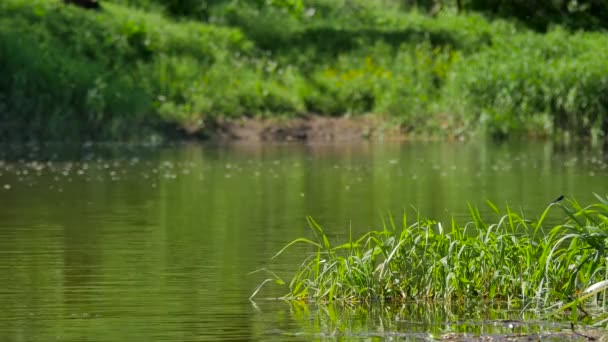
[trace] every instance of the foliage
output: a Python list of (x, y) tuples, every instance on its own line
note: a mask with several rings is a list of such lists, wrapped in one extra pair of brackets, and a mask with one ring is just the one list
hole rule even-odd
[[(88, 11), (53, 0), (7, 0), (0, 3), (0, 55), (3, 61), (0, 70), (4, 76), (0, 83), (0, 118), (7, 124), (0, 126), (0, 140), (61, 139), (139, 139), (158, 132), (169, 136), (177, 131), (203, 134), (209, 121), (246, 115), (274, 116), (307, 113), (335, 115), (372, 113), (386, 115), (409, 131), (439, 135), (458, 135), (479, 130), (497, 138), (514, 135), (552, 136), (566, 134), (600, 139), (608, 129), (605, 96), (608, 74), (608, 38), (599, 33), (571, 32), (557, 27), (546, 34), (535, 33), (510, 22), (496, 20), (491, 22), (478, 14), (457, 15), (446, 10), (434, 18), (412, 9), (423, 2), (371, 1), (246, 1), (210, 0), (205, 2), (138, 0), (103, 1), (101, 11)], [(197, 4), (205, 8), (205, 18), (195, 13)]]
[(453, 68), (445, 98), (457, 107), (460, 100), (470, 121), (479, 122), (489, 130), (492, 136), (505, 136), (516, 133), (531, 135), (549, 136), (560, 131), (580, 136), (598, 138), (605, 133), (607, 125), (608, 103), (603, 95), (608, 91), (608, 49), (603, 34), (578, 34), (571, 35), (562, 30), (556, 30), (544, 35), (532, 33), (521, 34), (509, 39), (497, 40), (493, 48), (484, 50), (469, 57)]
[[(449, 226), (433, 220), (416, 217), (414, 223), (408, 223), (409, 218), (404, 214), (401, 223), (396, 223), (391, 216), (380, 231), (371, 231), (356, 239), (351, 238), (343, 244), (333, 245), (320, 225), (310, 218), (309, 223), (314, 235), (314, 239), (301, 238), (294, 240), (279, 252), (277, 256), (296, 243), (307, 243), (315, 250), (302, 264), (289, 283), (289, 292), (285, 298), (293, 300), (336, 301), (356, 302), (381, 301), (438, 300), (460, 302), (471, 299), (502, 301), (528, 308), (543, 309), (559, 302), (570, 302), (588, 287), (605, 279), (607, 272), (608, 198), (598, 197), (599, 202), (583, 208), (576, 202), (550, 204), (537, 220), (528, 220), (507, 208), (504, 213), (488, 202), (499, 218), (490, 224), (483, 220), (476, 208), (469, 207), (472, 221), (461, 227), (453, 219)], [(547, 214), (557, 207), (564, 213), (564, 222), (551, 227), (546, 223)]]
[[(0, 80), (0, 117), (4, 124), (0, 129), (0, 137), (4, 140), (13, 138), (24, 139), (51, 139), (61, 134), (67, 137), (75, 132), (75, 127), (81, 127), (78, 137), (83, 138), (97, 134), (97, 130), (103, 127), (104, 137), (124, 136), (130, 129), (129, 124), (141, 122), (149, 100), (146, 93), (134, 83), (134, 79), (115, 70), (104, 70), (102, 63), (92, 63), (81, 57), (48, 47), (57, 43), (49, 38), (44, 31), (37, 31), (30, 29), (21, 16), (12, 20), (8, 14), (0, 22), (0, 55), (3, 62), (0, 66), (1, 73), (6, 76)], [(88, 124), (81, 126), (77, 124), (83, 121)], [(128, 94), (130, 98), (125, 98), (123, 94)]]
[[(0, 92), (4, 100), (2, 113), (7, 116), (7, 122), (11, 122), (1, 134), (5, 137), (27, 132), (26, 140), (65, 137), (66, 122), (72, 125), (75, 139), (127, 137), (134, 134), (133, 125), (142, 124), (152, 126), (160, 119), (153, 115), (160, 102), (169, 103), (180, 110), (195, 102), (189, 96), (195, 82), (218, 59), (227, 59), (226, 55), (235, 52), (246, 53), (251, 47), (238, 31), (212, 27), (192, 22), (172, 24), (158, 15), (104, 4), (104, 11), (100, 13), (90, 12), (48, 1), (14, 1), (3, 2), (0, 20), (3, 43), (2, 49), (4, 74), (11, 76), (3, 79)], [(171, 115), (185, 118), (204, 109), (190, 106), (190, 112), (174, 110)], [(112, 126), (120, 126), (116, 132)]]
[(553, 23), (563, 24), (571, 27), (589, 29), (607, 28), (606, 24), (608, 19), (608, 2), (601, 0), (542, 0), (538, 1), (518, 0), (469, 0), (466, 7), (476, 10), (485, 11), (497, 15), (515, 18), (520, 20), (535, 29), (544, 31)]
[[(173, 16), (182, 17), (187, 17), (199, 20), (206, 21), (212, 20), (217, 8), (221, 8), (227, 5), (238, 5), (238, 1), (230, 0), (109, 0), (115, 3), (123, 4), (143, 8), (160, 10), (168, 13)], [(300, 13), (303, 5), (302, 0), (244, 0), (240, 5), (251, 6), (256, 8), (271, 7), (287, 11), (294, 14)]]

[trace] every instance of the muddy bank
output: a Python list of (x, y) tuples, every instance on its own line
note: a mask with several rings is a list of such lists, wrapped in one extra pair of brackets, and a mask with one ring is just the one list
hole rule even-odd
[(372, 140), (402, 141), (408, 138), (408, 130), (389, 120), (375, 116), (343, 117), (325, 117), (314, 115), (308, 115), (295, 118), (249, 118), (225, 119), (206, 124), (202, 131), (207, 139), (224, 141), (228, 140), (253, 142), (276, 141), (327, 142), (354, 142)]

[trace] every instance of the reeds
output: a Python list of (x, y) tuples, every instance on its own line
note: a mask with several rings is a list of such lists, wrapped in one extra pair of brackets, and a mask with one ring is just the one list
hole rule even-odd
[[(384, 222), (382, 230), (369, 232), (358, 238), (339, 245), (333, 245), (320, 225), (309, 217), (308, 222), (314, 234), (314, 239), (299, 238), (290, 243), (274, 256), (278, 256), (295, 243), (307, 243), (315, 249), (303, 262), (288, 285), (289, 293), (283, 298), (292, 300), (363, 302), (378, 301), (388, 302), (413, 300), (454, 302), (476, 299), (507, 302), (522, 308), (547, 309), (555, 305), (566, 308), (568, 303), (578, 303), (576, 298), (586, 299), (591, 292), (595, 298), (603, 301), (607, 275), (608, 211), (608, 199), (596, 195), (598, 202), (583, 208), (575, 201), (551, 203), (536, 220), (528, 220), (507, 208), (504, 213), (488, 201), (489, 206), (499, 217), (498, 223), (486, 223), (476, 208), (469, 206), (471, 222), (460, 227), (453, 219), (448, 226), (419, 216), (410, 224), (407, 215), (403, 215), (402, 222), (396, 223), (391, 216)], [(547, 216), (554, 209), (564, 214), (563, 223), (551, 226), (545, 225)]]

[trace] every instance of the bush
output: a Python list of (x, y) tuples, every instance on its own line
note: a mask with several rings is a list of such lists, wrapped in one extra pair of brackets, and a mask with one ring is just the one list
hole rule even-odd
[(530, 33), (503, 41), (491, 48), (473, 55), (462, 61), (452, 71), (445, 95), (447, 101), (462, 101), (459, 105), (468, 116), (470, 121), (479, 122), (495, 136), (504, 136), (514, 133), (538, 135), (550, 135), (568, 130), (579, 136), (597, 136), (606, 125), (608, 102), (603, 95), (608, 91), (608, 51), (606, 38), (599, 34), (580, 34), (571, 35), (562, 30), (555, 30), (546, 35)]
[(78, 139), (86, 139), (95, 136), (99, 139), (108, 139), (112, 137), (125, 137), (134, 133), (130, 124), (142, 122), (149, 102), (147, 94), (135, 84), (133, 78), (111, 70), (105, 70), (102, 65), (54, 49), (39, 43), (39, 39), (29, 31), (14, 29), (26, 27), (15, 20), (1, 20), (0, 25), (0, 58), (3, 62), (0, 66), (0, 73), (5, 76), (0, 79), (0, 117), (3, 123), (0, 129), (0, 140), (56, 139), (60, 137)]

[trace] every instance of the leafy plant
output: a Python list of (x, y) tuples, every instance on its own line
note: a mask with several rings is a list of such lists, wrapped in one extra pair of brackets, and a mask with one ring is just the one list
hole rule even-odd
[[(543, 310), (556, 303), (572, 301), (582, 293), (579, 301), (600, 293), (608, 270), (606, 266), (608, 235), (606, 231), (608, 220), (608, 199), (598, 197), (599, 202), (583, 208), (576, 202), (550, 204), (536, 220), (528, 220), (507, 208), (503, 213), (491, 202), (487, 203), (497, 215), (496, 223), (487, 223), (476, 208), (469, 207), (472, 221), (462, 226), (452, 220), (448, 226), (436, 221), (423, 218), (418, 214), (413, 223), (408, 223), (409, 218), (405, 214), (398, 225), (391, 216), (384, 224), (382, 230), (369, 232), (356, 239), (351, 238), (343, 244), (333, 245), (320, 225), (309, 217), (308, 222), (313, 233), (314, 239), (301, 238), (293, 241), (276, 254), (275, 258), (295, 243), (307, 243), (314, 251), (305, 259), (288, 284), (289, 292), (284, 298), (288, 300), (358, 302), (432, 301), (459, 302), (475, 299), (504, 302), (529, 309)], [(549, 212), (558, 209), (564, 213), (564, 222), (551, 227), (545, 222)]]

